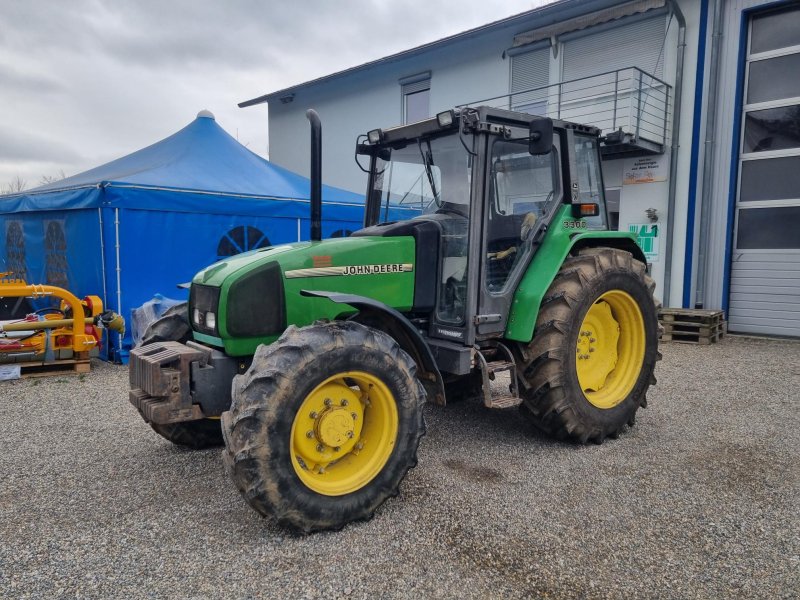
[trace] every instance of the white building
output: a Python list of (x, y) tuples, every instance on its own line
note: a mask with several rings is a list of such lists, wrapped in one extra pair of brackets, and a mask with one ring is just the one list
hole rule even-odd
[(305, 109), (315, 107), (323, 121), (323, 179), (329, 184), (357, 191), (365, 191), (366, 179), (352, 158), (357, 137), (371, 129), (410, 122), (462, 104), (493, 104), (595, 125), (604, 130), (604, 177), (612, 225), (650, 235), (651, 270), (665, 305), (726, 309), (730, 331), (800, 336), (800, 2), (751, 0), (564, 0), (334, 74), (243, 102), (241, 106), (269, 103), (270, 160), (299, 173), (308, 173), (309, 152)]

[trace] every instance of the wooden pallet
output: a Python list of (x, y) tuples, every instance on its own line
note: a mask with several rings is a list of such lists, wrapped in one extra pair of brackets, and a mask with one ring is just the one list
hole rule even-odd
[(727, 331), (723, 310), (686, 309), (676, 308), (662, 308), (659, 312), (659, 320), (663, 328), (662, 341), (668, 341), (706, 345), (718, 342), (723, 338)]
[(90, 372), (91, 364), (89, 359), (64, 359), (51, 362), (41, 362), (37, 361), (13, 363), (0, 363), (0, 365), (7, 367), (20, 366), (20, 378), (32, 378), (56, 375), (63, 375), (84, 374)]

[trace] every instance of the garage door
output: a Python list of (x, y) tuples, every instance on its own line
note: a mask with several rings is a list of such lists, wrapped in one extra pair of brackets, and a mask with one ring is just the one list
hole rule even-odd
[(729, 306), (729, 330), (737, 332), (800, 336), (800, 76), (800, 7), (794, 4), (789, 7), (755, 15), (750, 20), (742, 121), (736, 220), (732, 258)]

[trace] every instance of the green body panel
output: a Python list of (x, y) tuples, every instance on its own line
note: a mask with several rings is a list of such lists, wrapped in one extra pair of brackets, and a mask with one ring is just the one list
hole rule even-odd
[(509, 339), (521, 342), (529, 342), (532, 338), (541, 303), (544, 296), (573, 246), (578, 242), (585, 239), (598, 240), (596, 245), (603, 246), (602, 241), (610, 239), (623, 239), (635, 242), (635, 234), (625, 232), (592, 230), (586, 229), (585, 221), (572, 217), (570, 204), (559, 209), (540, 246), (533, 258), (514, 295), (505, 335)]
[[(195, 341), (223, 348), (229, 356), (248, 356), (254, 354), (258, 345), (272, 343), (278, 336), (243, 338), (232, 338), (227, 331), (227, 300), (231, 285), (244, 275), (268, 262), (277, 261), (280, 265), (283, 278), (287, 324), (301, 326), (308, 325), (319, 319), (333, 319), (348, 311), (348, 307), (326, 299), (301, 296), (300, 290), (320, 290), (361, 295), (380, 301), (400, 311), (409, 311), (413, 305), (414, 281), (415, 243), (412, 237), (357, 237), (331, 239), (320, 242), (301, 242), (245, 253), (215, 264), (198, 273), (192, 283), (221, 287), (218, 323), (220, 338), (194, 332)], [(413, 270), (402, 272), (342, 275), (310, 276), (287, 278), (286, 271), (331, 267), (410, 264)], [(270, 299), (264, 298), (264, 309), (269, 311)]]

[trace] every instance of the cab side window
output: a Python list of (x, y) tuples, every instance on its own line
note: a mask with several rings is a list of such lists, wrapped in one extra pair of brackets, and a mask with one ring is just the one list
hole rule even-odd
[(490, 292), (502, 292), (512, 272), (526, 262), (532, 248), (533, 237), (551, 208), (557, 196), (557, 154), (555, 150), (548, 155), (531, 155), (528, 151), (527, 141), (497, 140), (493, 143), (490, 161), (490, 205), (487, 218), (487, 253), (486, 284)]

